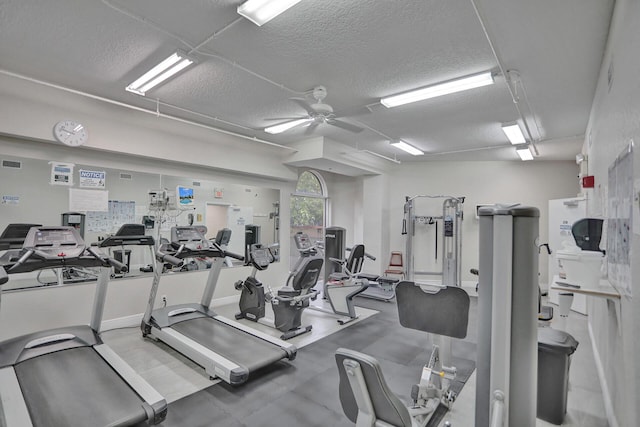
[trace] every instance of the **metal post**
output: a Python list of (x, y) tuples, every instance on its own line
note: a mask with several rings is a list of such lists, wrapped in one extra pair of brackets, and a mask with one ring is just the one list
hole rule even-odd
[(90, 324), (91, 328), (99, 334), (100, 331), (106, 297), (108, 284), (111, 271), (111, 267), (101, 267), (97, 282)]
[[(477, 370), (476, 407), (475, 427), (486, 427), (499, 421), (500, 414), (491, 413), (492, 407), (504, 414), (503, 425), (533, 427), (536, 421), (537, 351), (537, 278), (538, 262), (536, 241), (538, 237), (539, 213), (537, 208), (517, 206), (496, 206), (480, 209), (480, 243)], [(498, 391), (504, 394), (499, 403), (494, 405), (492, 401)]]

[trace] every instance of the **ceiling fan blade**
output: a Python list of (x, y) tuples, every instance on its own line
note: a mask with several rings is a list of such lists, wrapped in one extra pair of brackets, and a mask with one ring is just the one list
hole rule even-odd
[(327, 123), (334, 126), (356, 133), (363, 131), (364, 129), (360, 127), (351, 124), (340, 120), (332, 119), (331, 120), (327, 120)]
[(296, 117), (288, 117), (270, 118), (266, 118), (262, 120), (269, 121), (290, 121), (295, 120), (308, 118), (304, 116), (298, 116)]
[(308, 103), (305, 98), (288, 98), (303, 108), (310, 114), (315, 114), (316, 112)]
[(352, 108), (339, 110), (334, 113), (334, 118), (346, 117), (353, 116), (360, 116), (373, 113), (370, 107), (364, 106), (360, 106)]
[(305, 135), (309, 135), (312, 134), (319, 125), (320, 123), (316, 121), (314, 121), (308, 126), (304, 133)]

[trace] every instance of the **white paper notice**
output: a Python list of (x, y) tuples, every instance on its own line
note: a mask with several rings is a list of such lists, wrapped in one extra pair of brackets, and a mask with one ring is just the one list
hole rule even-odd
[(90, 190), (71, 188), (69, 190), (69, 210), (82, 212), (91, 211), (108, 211), (109, 203), (108, 191), (100, 190)]

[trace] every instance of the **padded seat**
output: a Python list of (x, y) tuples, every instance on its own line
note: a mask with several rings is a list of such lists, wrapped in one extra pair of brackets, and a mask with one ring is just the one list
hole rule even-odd
[[(336, 352), (335, 357), (338, 368), (340, 381), (339, 386), (339, 396), (344, 413), (350, 420), (358, 425), (375, 425), (376, 421), (382, 421), (393, 426), (408, 427), (412, 426), (412, 418), (408, 410), (398, 397), (391, 391), (386, 382), (379, 364), (375, 358), (359, 352), (343, 348), (339, 348)], [(358, 370), (361, 371), (368, 394), (365, 398), (361, 396), (357, 387), (355, 394), (350, 377), (355, 385), (358, 381), (356, 377)]]
[(390, 257), (389, 263), (387, 269), (384, 270), (383, 275), (387, 276), (388, 275), (399, 275), (401, 280), (404, 280), (405, 274), (404, 270), (403, 257), (403, 253), (399, 251), (392, 251)]

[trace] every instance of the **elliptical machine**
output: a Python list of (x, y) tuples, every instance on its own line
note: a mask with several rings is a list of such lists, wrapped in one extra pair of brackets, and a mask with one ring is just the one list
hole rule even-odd
[[(265, 286), (255, 277), (258, 271), (266, 270), (270, 263), (274, 262), (276, 258), (270, 249), (260, 244), (251, 244), (249, 252), (249, 261), (254, 268), (251, 275), (244, 280), (235, 283), (235, 289), (242, 291), (239, 304), (240, 312), (234, 316), (238, 320), (243, 318), (258, 322), (277, 329), (284, 333), (279, 338), (286, 340), (305, 333), (311, 331), (312, 325), (302, 326), (301, 318), (304, 308), (309, 307), (310, 301), (317, 299), (318, 291), (313, 289), (318, 279), (323, 263), (323, 258), (307, 258), (289, 275), (286, 285), (278, 290), (275, 294), (270, 288), (265, 293)], [(270, 302), (274, 313), (274, 319), (266, 319), (266, 302)]]

